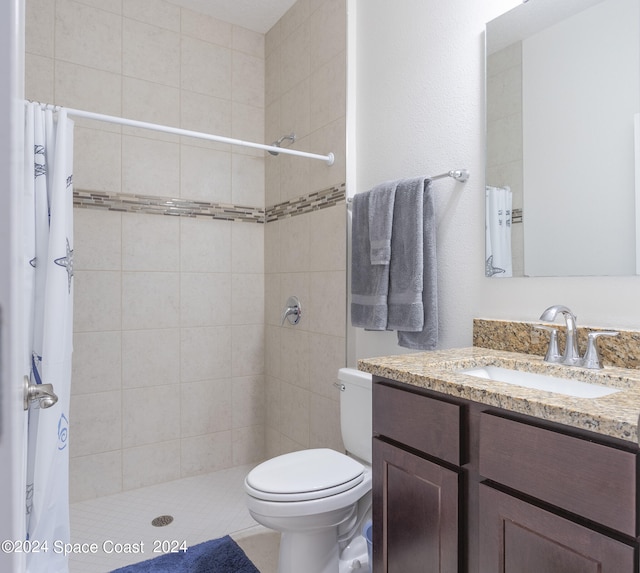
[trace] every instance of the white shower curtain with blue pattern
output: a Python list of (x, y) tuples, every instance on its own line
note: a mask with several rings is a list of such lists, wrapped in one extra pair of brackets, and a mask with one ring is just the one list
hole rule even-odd
[(39, 104), (27, 104), (25, 127), (24, 243), (26, 250), (24, 263), (26, 340), (25, 371), (30, 371), (31, 384), (52, 384), (58, 399), (57, 404), (42, 410), (37, 401), (31, 402), (28, 419), (26, 510), (27, 537), (31, 551), (27, 552), (27, 573), (68, 573), (68, 559), (59, 548), (61, 543), (69, 543), (69, 499), (68, 495), (69, 465), (68, 441), (73, 321), (73, 124), (64, 111), (43, 110)]

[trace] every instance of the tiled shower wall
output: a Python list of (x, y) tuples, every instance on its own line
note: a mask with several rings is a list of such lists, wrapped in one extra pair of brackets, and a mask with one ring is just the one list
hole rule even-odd
[[(114, 212), (75, 208), (75, 287), (74, 364), (70, 418), (71, 500), (79, 500), (258, 460), (264, 456), (264, 224)], [(264, 141), (264, 36), (158, 0), (27, 0), (27, 97), (60, 105), (256, 141)], [(264, 207), (264, 152), (78, 119), (75, 131), (74, 182), (75, 189), (181, 198)]]
[[(339, 434), (338, 393), (332, 384), (345, 359), (345, 202), (319, 210), (268, 208), (330, 187), (344, 191), (345, 119), (346, 4), (344, 0), (299, 0), (266, 37), (159, 0), (27, 0), (27, 98), (255, 141), (271, 141), (295, 131), (298, 148), (337, 155), (335, 165), (281, 155), (277, 159), (257, 151), (83, 120), (76, 123), (74, 188), (114, 194), (136, 194), (248, 206), (286, 214), (265, 224), (75, 208), (75, 324), (71, 424), (71, 499), (79, 500), (258, 460), (274, 454), (310, 446), (342, 447)], [(280, 326), (280, 312), (289, 293), (300, 296), (305, 314), (299, 326)]]
[[(266, 452), (268, 456), (308, 447), (331, 447), (342, 450), (339, 420), (339, 391), (333, 386), (338, 368), (345, 365), (346, 277), (346, 209), (343, 201), (337, 206), (268, 223), (265, 229), (266, 375), (267, 412), (266, 419)], [(336, 163), (330, 167), (322, 162), (281, 157), (266, 163), (266, 205), (277, 204), (318, 189), (342, 185), (345, 180), (346, 38), (346, 0), (299, 0), (266, 35), (266, 138), (271, 141), (294, 131), (302, 148), (324, 153), (331, 151), (336, 155)], [(299, 296), (304, 314), (299, 325), (280, 324), (280, 316), (289, 295)]]

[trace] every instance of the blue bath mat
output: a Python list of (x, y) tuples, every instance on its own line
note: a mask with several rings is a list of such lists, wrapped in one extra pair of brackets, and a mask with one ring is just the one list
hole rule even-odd
[(113, 573), (260, 573), (243, 551), (231, 537), (226, 536), (219, 539), (209, 541), (190, 547), (184, 552), (164, 554), (155, 558), (123, 567), (113, 571)]

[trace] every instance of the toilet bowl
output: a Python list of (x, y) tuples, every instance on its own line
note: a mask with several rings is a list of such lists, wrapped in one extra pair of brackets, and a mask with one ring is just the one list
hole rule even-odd
[(371, 376), (353, 369), (341, 369), (339, 373), (341, 424), (345, 446), (351, 456), (326, 448), (297, 451), (272, 458), (254, 468), (245, 479), (246, 502), (250, 513), (256, 521), (264, 526), (281, 532), (279, 563), (278, 573), (344, 573), (356, 570), (366, 573), (368, 566), (368, 556), (366, 542), (361, 534), (363, 524), (371, 515)]

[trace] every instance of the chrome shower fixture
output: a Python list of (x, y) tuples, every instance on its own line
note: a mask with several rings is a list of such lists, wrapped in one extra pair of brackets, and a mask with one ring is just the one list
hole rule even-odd
[[(286, 140), (290, 140), (292, 144), (296, 141), (296, 137), (295, 133), (291, 133), (291, 134), (283, 136), (279, 139), (278, 140), (273, 142), (271, 145), (277, 147), (281, 147), (282, 143)], [(276, 151), (268, 150), (269, 153), (275, 156), (279, 155), (280, 154)]]

